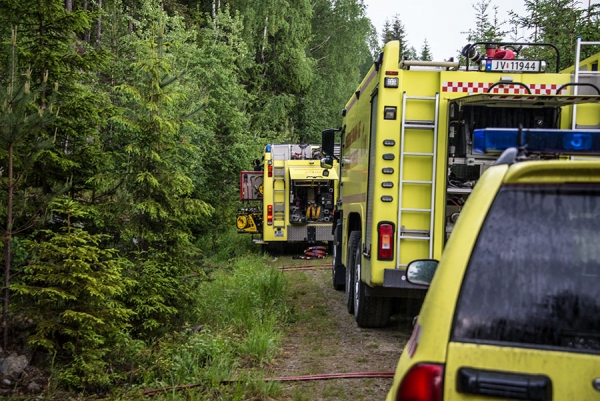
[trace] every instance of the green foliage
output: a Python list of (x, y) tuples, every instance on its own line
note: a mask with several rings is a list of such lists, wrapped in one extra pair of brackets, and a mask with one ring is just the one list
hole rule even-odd
[[(269, 362), (280, 347), (281, 324), (286, 321), (289, 312), (285, 300), (287, 284), (281, 272), (266, 265), (266, 258), (249, 255), (235, 260), (229, 269), (217, 270), (193, 292), (193, 296), (201, 300), (198, 313), (200, 317), (178, 331), (165, 334), (152, 343), (145, 346), (140, 342), (127, 337), (113, 340), (115, 346), (109, 356), (112, 366), (123, 373), (121, 380), (127, 378), (134, 391), (146, 387), (157, 388), (194, 383), (200, 384), (200, 390), (192, 396), (201, 399), (252, 399), (254, 395), (273, 396), (279, 391), (276, 385), (261, 383), (262, 373), (260, 367)], [(240, 384), (222, 385), (222, 381), (235, 379), (241, 380)], [(240, 374), (242, 367), (248, 373)]]
[[(498, 19), (498, 6), (491, 6), (492, 0), (479, 0), (478, 2), (472, 5), (472, 7), (475, 12), (475, 29), (469, 29), (467, 32), (467, 39), (468, 43), (483, 42), (487, 41), (492, 42), (498, 42), (503, 41), (508, 32), (501, 28), (507, 23)], [(490, 5), (491, 7), (492, 16), (490, 16)]]
[(198, 276), (184, 265), (170, 261), (168, 255), (161, 253), (150, 248), (148, 253), (138, 253), (135, 267), (127, 272), (128, 277), (135, 281), (124, 300), (135, 312), (132, 322), (135, 333), (139, 336), (159, 336), (164, 334), (175, 327), (179, 327), (183, 325), (187, 317), (186, 312), (196, 304), (192, 289), (196, 286), (195, 282)]
[(420, 52), (419, 60), (427, 61), (431, 61), (433, 60), (433, 56), (428, 42), (427, 39), (425, 39)]
[(53, 353), (60, 353), (59, 358), (65, 365), (59, 376), (60, 380), (70, 387), (81, 388), (88, 386), (107, 386), (110, 382), (111, 376), (103, 359), (110, 346), (108, 338), (116, 332), (126, 329), (132, 313), (118, 300), (126, 291), (131, 282), (123, 277), (123, 271), (129, 263), (119, 256), (114, 249), (107, 249), (102, 245), (108, 236), (101, 234), (90, 234), (82, 227), (81, 220), (86, 214), (85, 209), (75, 201), (67, 199), (56, 199), (50, 206), (52, 220), (60, 223), (59, 231), (41, 230), (36, 240), (27, 243), (33, 257), (11, 288), (20, 298), (20, 313), (35, 322), (35, 331), (28, 339), (30, 346), (42, 348)]
[(297, 128), (295, 132), (300, 143), (321, 143), (321, 130), (337, 126), (341, 123), (340, 112), (344, 107), (349, 97), (353, 94), (366, 71), (360, 69), (365, 64), (368, 71), (373, 60), (366, 39), (371, 30), (371, 25), (365, 15), (365, 7), (362, 1), (352, 0), (336, 1), (323, 0), (315, 2), (311, 25), (313, 34), (309, 47), (309, 54), (316, 62), (313, 78), (308, 92), (298, 107)]
[(406, 34), (404, 24), (401, 22), (399, 14), (395, 14), (391, 21), (387, 20), (386, 21), (381, 34), (381, 39), (384, 45), (389, 41), (396, 40), (400, 42), (400, 57), (405, 59), (412, 60), (417, 59), (415, 47), (410, 46), (406, 38)]
[[(71, 10), (61, 0), (0, 1), (0, 37), (8, 38), (10, 25), (18, 27), (20, 40), (0, 49), (1, 90), (17, 95), (0, 109), (0, 171), (7, 171), (10, 146), (14, 146), (14, 186), (3, 180), (3, 185), (14, 189), (14, 218), (9, 217), (8, 191), (0, 191), (0, 215), (10, 228), (20, 228), (1, 245), (17, 266), (11, 307), (30, 319), (34, 329), (29, 343), (55, 354), (56, 385), (84, 390), (106, 388), (111, 381), (165, 385), (185, 382), (197, 376), (214, 386), (209, 395), (230, 399), (247, 399), (249, 394), (273, 394), (273, 388), (250, 378), (246, 384), (221, 390), (217, 384), (239, 366), (267, 364), (277, 348), (280, 334), (275, 324), (286, 319), (287, 311), (281, 299), (285, 286), (282, 276), (248, 254), (255, 248), (248, 237), (233, 233), (240, 170), (248, 169), (267, 143), (291, 141), (319, 142), (321, 129), (340, 124), (339, 111), (372, 62), (376, 40), (366, 41), (373, 33), (362, 0), (273, 1), (263, 7), (249, 0), (216, 3), (176, 0), (107, 0), (101, 2), (74, 2)], [(242, 257), (241, 263), (212, 273), (209, 283), (203, 269)], [(200, 320), (205, 328), (198, 333), (184, 330)], [(51, 219), (43, 220), (43, 211), (52, 198)]]
[[(194, 281), (185, 278), (193, 275), (195, 262), (200, 254), (193, 244), (193, 237), (190, 227), (213, 212), (213, 207), (195, 195), (196, 157), (200, 149), (194, 143), (197, 132), (184, 86), (180, 80), (188, 71), (182, 69), (181, 60), (186, 61), (197, 54), (192, 43), (185, 44), (193, 49), (185, 53), (181, 49), (185, 42), (190, 42), (190, 35), (183, 31), (180, 19), (168, 17), (158, 6), (158, 2), (148, 1), (142, 4), (138, 25), (146, 28), (139, 32), (131, 67), (121, 69), (135, 74), (136, 79), (115, 87), (114, 101), (119, 111), (111, 120), (113, 133), (118, 137), (124, 150), (113, 150), (113, 157), (123, 164), (128, 174), (121, 177), (123, 190), (117, 192), (120, 199), (118, 211), (126, 223), (120, 230), (123, 250), (135, 266), (126, 273), (136, 282), (126, 300), (136, 314), (132, 322), (136, 335), (159, 335), (182, 323), (193, 302), (190, 296)], [(113, 171), (107, 171), (107, 175), (98, 175), (96, 182), (106, 188)]]
[[(235, 260), (232, 271), (220, 270), (213, 272), (211, 277), (214, 281), (203, 283), (200, 288), (204, 296), (200, 301), (199, 319), (205, 324), (220, 329), (231, 327), (236, 333), (244, 333), (256, 326), (263, 326), (267, 328), (272, 328), (273, 322), (268, 319), (268, 315), (274, 315), (277, 319), (284, 320), (288, 312), (286, 305), (282, 301), (286, 288), (285, 280), (280, 271), (258, 263), (256, 257), (247, 256)], [(257, 335), (263, 331), (255, 328)]]
[(253, 243), (251, 237), (248, 235), (239, 234), (234, 226), (234, 224), (228, 220), (230, 224), (218, 235), (207, 235), (199, 238), (198, 243), (199, 248), (203, 250), (205, 254), (211, 255), (210, 260), (214, 263), (228, 263), (236, 258), (246, 256), (257, 252), (257, 245)]
[[(574, 64), (576, 36), (581, 36), (586, 41), (598, 41), (600, 37), (599, 5), (582, 8), (579, 2), (572, 0), (525, 0), (526, 15), (521, 15), (511, 12), (511, 20), (514, 25), (525, 28), (530, 32), (529, 41), (551, 43), (558, 47), (560, 54), (560, 61), (559, 70)], [(551, 49), (536, 47), (527, 50), (522, 54), (535, 58), (547, 59), (550, 71), (556, 69), (556, 53)], [(587, 46), (583, 48), (582, 59), (598, 51), (598, 47)]]

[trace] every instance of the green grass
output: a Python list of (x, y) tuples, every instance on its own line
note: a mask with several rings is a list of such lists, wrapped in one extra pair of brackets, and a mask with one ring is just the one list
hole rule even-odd
[[(126, 356), (131, 365), (128, 389), (115, 391), (112, 398), (118, 399), (126, 393), (128, 398), (144, 398), (144, 391), (151, 389), (165, 389), (152, 397), (158, 400), (237, 400), (276, 398), (281, 391), (279, 383), (265, 382), (261, 368), (270, 362), (280, 348), (282, 335), (281, 324), (286, 322), (291, 313), (286, 302), (288, 285), (285, 276), (276, 268), (269, 265), (269, 256), (260, 254), (247, 254), (232, 259), (225, 266), (212, 270), (208, 280), (200, 284), (195, 295), (198, 299), (195, 314), (199, 321), (189, 322), (189, 327), (157, 339), (149, 346), (135, 348), (135, 351), (125, 351), (128, 344), (123, 343), (123, 350), (115, 350), (115, 354), (128, 352)], [(197, 383), (198, 386), (184, 390), (173, 387)]]

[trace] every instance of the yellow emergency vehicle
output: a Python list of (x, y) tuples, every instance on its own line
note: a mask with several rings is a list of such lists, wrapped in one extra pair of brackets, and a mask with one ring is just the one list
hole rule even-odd
[[(494, 163), (496, 158), (473, 152), (474, 130), (488, 127), (554, 129), (597, 123), (597, 112), (585, 108), (587, 103), (598, 101), (598, 87), (569, 71), (548, 70), (548, 64), (560, 65), (557, 47), (544, 44), (490, 42), (470, 44), (463, 49), (466, 61), (462, 66), (453, 61), (417, 61), (400, 59), (399, 41), (388, 42), (376, 61), (342, 111), (341, 154), (339, 158), (340, 193), (335, 212), (334, 237), (333, 284), (338, 289), (345, 288), (347, 307), (360, 327), (381, 327), (387, 325), (396, 300), (424, 299), (426, 288), (408, 283), (405, 276), (406, 265), (417, 259), (439, 259), (466, 200), (484, 171)], [(519, 55), (526, 46), (545, 46), (554, 52), (552, 60), (526, 60)], [(326, 129), (323, 133), (323, 166), (335, 169), (332, 151), (335, 132)], [(576, 104), (582, 104), (577, 113), (572, 112)], [(577, 92), (584, 85), (587, 92)]]
[[(252, 234), (254, 243), (266, 245), (284, 244), (290, 242), (313, 244), (332, 241), (333, 208), (337, 200), (338, 178), (336, 169), (325, 169), (320, 166), (321, 145), (307, 144), (270, 144), (265, 147), (262, 163), (257, 162), (254, 171), (241, 171), (240, 176), (240, 199), (249, 205), (238, 211), (236, 221), (238, 232)], [(323, 256), (327, 249), (326, 245), (313, 245), (314, 256)]]

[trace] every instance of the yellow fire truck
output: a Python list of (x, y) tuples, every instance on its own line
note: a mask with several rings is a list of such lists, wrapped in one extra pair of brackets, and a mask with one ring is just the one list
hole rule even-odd
[[(492, 127), (501, 128), (562, 129), (585, 125), (591, 129), (598, 129), (600, 93), (597, 75), (579, 70), (579, 65), (568, 71), (547, 71), (548, 63), (543, 60), (523, 60), (518, 54), (527, 46), (544, 46), (551, 51), (553, 64), (559, 65), (559, 52), (553, 45), (521, 43), (476, 43), (464, 47), (465, 65), (450, 61), (436, 62), (401, 60), (398, 41), (388, 43), (342, 111), (341, 154), (339, 159), (340, 193), (334, 214), (333, 285), (338, 291), (345, 288), (347, 308), (360, 327), (381, 327), (387, 325), (394, 306), (406, 304), (408, 300), (423, 300), (426, 289), (405, 281), (405, 267), (413, 260), (429, 258), (438, 259), (466, 200), (481, 175), (496, 159), (476, 152), (483, 138), (474, 136), (475, 130)], [(336, 158), (332, 153), (335, 130), (324, 130), (322, 167), (336, 168), (333, 164)], [(579, 103), (578, 113), (572, 112)]]
[(323, 256), (326, 250), (325, 246), (315, 245), (322, 241), (330, 243), (333, 239), (332, 229), (334, 205), (337, 200), (338, 182), (337, 169), (323, 169), (320, 165), (321, 145), (301, 144), (270, 144), (265, 147), (262, 166), (257, 160), (254, 171), (241, 171), (240, 176), (240, 199), (248, 203), (248, 207), (238, 210), (236, 224), (239, 233), (253, 234), (253, 243), (274, 245), (291, 242), (315, 244), (312, 250), (315, 256)]

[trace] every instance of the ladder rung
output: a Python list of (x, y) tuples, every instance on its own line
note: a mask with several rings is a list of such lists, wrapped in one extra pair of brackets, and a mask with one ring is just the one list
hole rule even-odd
[(399, 209), (402, 211), (413, 212), (419, 212), (426, 213), (431, 212), (431, 209), (412, 208), (411, 208), (403, 208)]
[(431, 157), (435, 155), (433, 153), (419, 152), (404, 152), (404, 155), (407, 156), (427, 156)]
[(434, 182), (430, 181), (426, 181), (410, 180), (404, 180), (400, 182), (406, 184), (428, 184), (430, 185)]
[(404, 123), (405, 128), (412, 129), (434, 129), (435, 127), (434, 121), (430, 120), (406, 120)]
[(408, 99), (417, 100), (436, 100), (436, 97), (420, 96), (407, 96), (404, 98)]
[(424, 237), (412, 236), (408, 236), (400, 235), (400, 239), (404, 239), (419, 240), (430, 240), (430, 237)]

